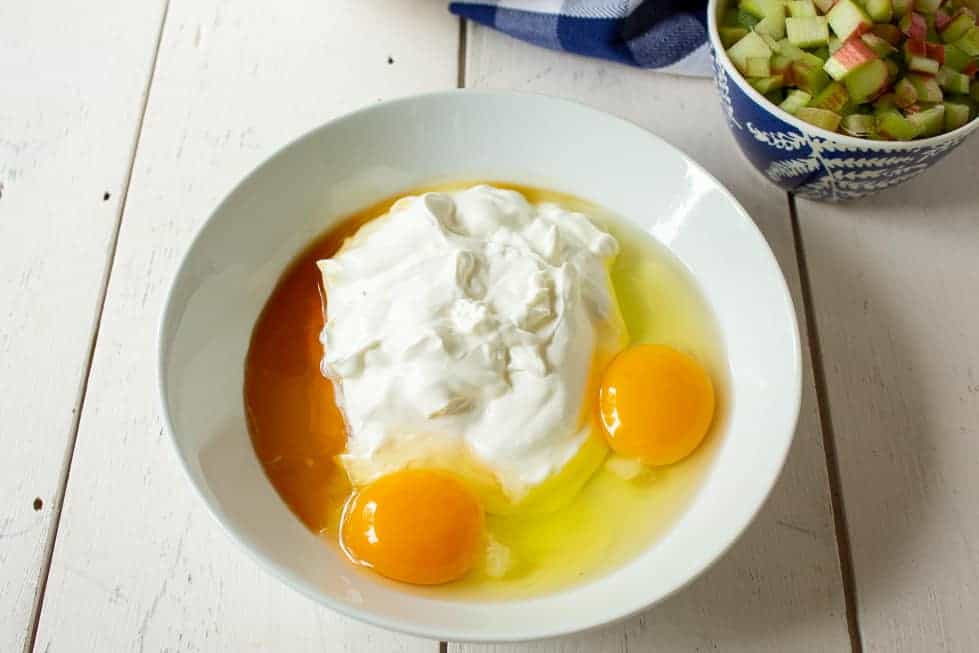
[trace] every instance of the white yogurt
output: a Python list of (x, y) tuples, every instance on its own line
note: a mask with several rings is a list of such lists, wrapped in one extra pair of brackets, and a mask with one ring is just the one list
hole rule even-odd
[(335, 383), (338, 404), (348, 423), (348, 447), (341, 459), (356, 484), (448, 450), (462, 451), (492, 473), (510, 499), (519, 500), (527, 491), (555, 474), (576, 454), (588, 436), (590, 425), (583, 405), (590, 368), (597, 352), (618, 350), (625, 335), (606, 268), (619, 249), (616, 240), (583, 215), (552, 204), (530, 205), (520, 193), (481, 185), (461, 192), (428, 194), (401, 199), (390, 212), (365, 225), (333, 258), (319, 262), (327, 298), (327, 320), (321, 338), (325, 349), (322, 370)]

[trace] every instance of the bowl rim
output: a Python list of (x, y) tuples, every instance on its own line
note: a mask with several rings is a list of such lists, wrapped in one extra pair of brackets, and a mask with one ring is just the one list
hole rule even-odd
[[(684, 152), (654, 133), (629, 120), (576, 101), (540, 93), (499, 89), (473, 89), (457, 88), (410, 95), (366, 105), (313, 127), (272, 151), (227, 191), (198, 227), (182, 254), (171, 278), (157, 323), (156, 362), (157, 397), (162, 425), (186, 479), (212, 518), (235, 544), (264, 571), (291, 589), (340, 615), (403, 634), (445, 641), (480, 643), (513, 643), (533, 641), (583, 633), (624, 621), (664, 601), (689, 585), (725, 556), (740, 539), (767, 503), (781, 475), (795, 438), (802, 406), (803, 354), (796, 308), (789, 286), (778, 260), (756, 222), (731, 192), (713, 175)], [(692, 574), (655, 595), (613, 612), (596, 613), (595, 619), (570, 626), (528, 628), (518, 631), (502, 631), (499, 635), (473, 629), (437, 630), (402, 619), (392, 618), (336, 600), (291, 577), (277, 562), (251, 544), (207, 496), (195, 478), (178, 440), (169, 408), (166, 365), (170, 349), (165, 332), (176, 304), (175, 290), (192, 254), (211, 222), (239, 191), (279, 158), (303, 141), (343, 121), (358, 119), (364, 114), (418, 101), (447, 99), (462, 96), (536, 99), (568, 105), (597, 119), (615, 122), (637, 131), (637, 135), (657, 141), (712, 182), (747, 226), (760, 249), (759, 255), (767, 258), (776, 272), (773, 279), (788, 310), (791, 357), (790, 384), (785, 397), (792, 405), (781, 448), (772, 450), (771, 476), (757, 503), (717, 541), (712, 551), (697, 562)], [(571, 586), (554, 594), (574, 593), (579, 586)], [(608, 574), (596, 578), (593, 582), (601, 582)], [(484, 602), (487, 608), (496, 602)]]
[(979, 116), (954, 130), (926, 138), (907, 141), (872, 139), (865, 139), (830, 131), (804, 121), (785, 111), (770, 101), (748, 83), (742, 74), (734, 67), (720, 38), (718, 28), (718, 14), (722, 4), (729, 4), (731, 0), (708, 0), (707, 17), (710, 45), (716, 61), (721, 65), (742, 91), (752, 99), (754, 103), (776, 117), (798, 129), (806, 135), (810, 134), (848, 146), (857, 147), (862, 149), (909, 150), (941, 145), (960, 137), (966, 137), (979, 127)]

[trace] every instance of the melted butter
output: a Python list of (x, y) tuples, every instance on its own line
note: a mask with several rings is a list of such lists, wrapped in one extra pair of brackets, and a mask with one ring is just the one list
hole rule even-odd
[[(714, 318), (685, 267), (664, 246), (638, 228), (577, 197), (537, 188), (497, 182), (486, 182), (523, 193), (532, 203), (553, 202), (588, 214), (617, 237), (622, 249), (610, 273), (632, 342), (664, 343), (694, 354), (709, 370), (717, 392), (717, 411), (711, 432), (693, 455), (675, 465), (650, 471), (628, 482), (602, 467), (567, 506), (546, 515), (487, 516), (487, 528), (492, 538), (509, 549), (512, 565), (502, 578), (491, 577), (482, 564), (459, 582), (432, 588), (411, 588), (431, 595), (486, 599), (510, 599), (545, 594), (595, 577), (627, 562), (661, 536), (688, 507), (711, 462), (726, 409), (727, 363)], [(332, 385), (320, 375), (321, 346), (319, 340), (323, 314), (316, 260), (329, 257), (364, 223), (386, 212), (398, 197), (435, 190), (453, 190), (474, 185), (470, 182), (413, 189), (354, 214), (311, 244), (285, 271), (257, 322), (246, 361), (245, 404), (254, 448), (269, 478), (287, 505), (306, 525), (336, 546), (339, 516), (352, 488), (334, 458), (344, 449), (344, 422), (334, 403)]]

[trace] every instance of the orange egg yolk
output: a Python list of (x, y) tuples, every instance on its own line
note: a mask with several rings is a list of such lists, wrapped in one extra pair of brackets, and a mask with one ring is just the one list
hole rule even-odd
[(385, 577), (412, 584), (431, 585), (444, 583), (460, 578), (468, 572), (479, 554), (483, 540), (484, 512), (477, 497), (461, 482), (447, 473), (423, 470), (404, 470), (384, 476), (364, 487), (352, 497), (345, 510), (341, 527), (342, 547), (354, 561), (372, 568)]
[(713, 418), (715, 399), (712, 383), (704, 367), (692, 357), (666, 345), (635, 345), (617, 355), (604, 371), (599, 400), (600, 414), (610, 447), (620, 455), (635, 458), (648, 465), (659, 466), (672, 464), (690, 455), (705, 437)]

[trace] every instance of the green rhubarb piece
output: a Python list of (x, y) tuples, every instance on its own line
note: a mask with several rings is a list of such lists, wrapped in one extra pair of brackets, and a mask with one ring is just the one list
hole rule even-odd
[(798, 110), (808, 105), (812, 98), (810, 94), (798, 89), (793, 89), (788, 92), (784, 101), (779, 105), (781, 109), (791, 114), (796, 114)]
[(806, 56), (792, 63), (791, 68), (791, 78), (797, 87), (812, 95), (816, 94), (829, 84), (830, 79), (823, 69), (823, 61), (807, 52)]
[(894, 18), (900, 18), (907, 14), (911, 9), (912, 4), (911, 0), (893, 0), (892, 4), (893, 8)]
[(833, 31), (841, 40), (845, 41), (852, 36), (858, 35), (871, 28), (873, 23), (864, 10), (852, 0), (839, 0), (828, 13), (826, 17)]
[(974, 60), (967, 54), (955, 44), (947, 44), (945, 47), (945, 57), (944, 66), (959, 73)]
[[(766, 95), (771, 92), (780, 89), (784, 86), (784, 79), (782, 75), (774, 75), (772, 76), (750, 80), (751, 85), (762, 94)], [(778, 101), (781, 102), (781, 97)]]
[(745, 67), (743, 73), (746, 77), (761, 78), (771, 76), (770, 57), (748, 57), (745, 61)]
[(975, 57), (979, 56), (979, 27), (974, 26), (969, 29), (965, 35), (956, 42), (957, 47), (971, 57)]
[(760, 20), (773, 13), (779, 8), (784, 11), (784, 7), (783, 0), (742, 0), (738, 3), (740, 9), (756, 17)]
[(824, 61), (828, 59), (830, 55), (827, 45), (812, 50), (811, 53), (819, 58)]
[(840, 49), (829, 58), (824, 65), (824, 70), (834, 79), (838, 81), (847, 77), (855, 70), (868, 62), (878, 58), (875, 52), (860, 38), (851, 38), (842, 45)]
[(784, 5), (779, 4), (773, 8), (772, 12), (759, 22), (754, 28), (756, 32), (767, 35), (775, 40), (784, 38), (786, 34), (785, 20), (786, 20)]
[(793, 17), (813, 17), (818, 15), (816, 8), (812, 1), (813, 0), (789, 0), (786, 5), (789, 15)]
[(807, 54), (804, 50), (794, 45), (787, 39), (783, 39), (778, 41), (774, 50), (778, 53), (785, 56), (794, 61), (800, 59)]
[(849, 100), (849, 94), (844, 85), (839, 82), (832, 82), (811, 100), (808, 106), (815, 108), (827, 109), (836, 113), (841, 113), (843, 109), (847, 104)]
[(892, 93), (886, 93), (875, 100), (872, 105), (875, 115), (880, 115), (885, 112), (889, 111), (896, 110), (896, 96)]
[(771, 60), (771, 69), (773, 74), (785, 74), (789, 70), (793, 60), (779, 53), (774, 55)]
[(814, 48), (828, 43), (829, 34), (827, 18), (819, 16), (813, 17), (790, 17), (785, 20), (788, 41), (799, 48)]
[(772, 56), (772, 51), (762, 38), (754, 32), (750, 32), (726, 51), (734, 64), (743, 75), (745, 73), (748, 58), (768, 58)]
[(852, 114), (843, 117), (841, 124), (841, 128), (843, 132), (853, 136), (865, 138), (873, 138), (876, 133), (876, 120), (874, 116), (862, 114)]
[(833, 112), (825, 109), (814, 108), (806, 106), (799, 109), (795, 115), (800, 119), (806, 122), (829, 131), (836, 132), (842, 118), (839, 114)]
[(931, 75), (937, 74), (940, 68), (940, 64), (937, 60), (915, 55), (913, 55), (907, 58), (907, 66), (910, 71)]
[(961, 11), (954, 16), (949, 24), (940, 33), (941, 40), (946, 43), (953, 43), (964, 37), (971, 28), (975, 26), (975, 19), (968, 13)]
[(968, 94), (970, 85), (970, 79), (967, 75), (942, 67), (936, 76), (936, 80), (942, 89), (951, 93), (960, 94)]
[(919, 134), (919, 129), (915, 124), (911, 122), (895, 109), (890, 109), (878, 113), (876, 116), (876, 131), (879, 135), (893, 140), (908, 141), (913, 139)]
[(873, 50), (877, 56), (882, 58), (887, 57), (897, 52), (897, 49), (892, 46), (887, 40), (871, 32), (869, 32), (862, 35), (861, 38), (867, 46)]
[(828, 51), (831, 55), (834, 54), (842, 47), (843, 43), (839, 38), (832, 34), (831, 34), (828, 41)]
[(944, 116), (944, 131), (951, 131), (960, 127), (969, 122), (970, 118), (970, 107), (965, 104), (947, 102), (943, 104), (945, 109)]
[(917, 112), (906, 115), (907, 120), (918, 127), (918, 135), (924, 137), (930, 137), (942, 133), (944, 128), (944, 114), (945, 108), (943, 104), (939, 104)]
[(742, 27), (719, 27), (718, 29), (721, 40), (725, 48), (729, 48), (736, 43), (748, 33), (748, 30)]
[(932, 103), (938, 103), (943, 101), (944, 97), (942, 91), (934, 77), (915, 73), (910, 73), (905, 77), (915, 88), (919, 102)]
[(915, 88), (908, 79), (902, 78), (894, 87), (894, 104), (903, 109), (912, 105), (919, 99)]
[(756, 26), (760, 19), (748, 12), (739, 9), (738, 14), (738, 24), (750, 31)]
[(893, 5), (892, 0), (866, 0), (865, 9), (869, 17), (876, 23), (890, 23), (893, 18)]
[(943, 0), (914, 0), (914, 10), (926, 14), (934, 14), (938, 9), (942, 3)]
[(844, 83), (850, 96), (851, 101), (855, 103), (863, 103), (879, 95), (886, 88), (889, 77), (888, 67), (882, 60), (876, 59), (865, 64), (850, 72), (845, 79)]

